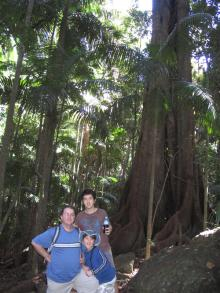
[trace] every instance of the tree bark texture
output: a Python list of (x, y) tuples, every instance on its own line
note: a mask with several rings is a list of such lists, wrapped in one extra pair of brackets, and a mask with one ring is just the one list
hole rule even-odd
[[(156, 243), (158, 249), (168, 246), (186, 242), (188, 238), (192, 236), (202, 228), (202, 204), (200, 201), (200, 196), (196, 187), (199, 183), (196, 176), (197, 172), (194, 162), (194, 118), (192, 106), (188, 103), (180, 99), (176, 96), (174, 99), (172, 116), (175, 122), (174, 130), (171, 136), (166, 139), (174, 141), (174, 146), (170, 148), (171, 154), (173, 156), (174, 149), (177, 154), (173, 166), (171, 181), (171, 192), (174, 204), (174, 213), (169, 219), (163, 229), (157, 233), (155, 237)], [(186, 45), (185, 47), (181, 38), (188, 39), (188, 29), (181, 29), (181, 33), (177, 34), (176, 46), (177, 64), (177, 79), (180, 81), (191, 81), (191, 74), (190, 51)], [(177, 28), (182, 18), (187, 17), (189, 10), (189, 6), (188, 1), (182, 0), (176, 1)]]
[[(111, 238), (113, 253), (118, 254), (133, 250), (143, 246), (146, 240), (146, 223), (148, 215), (148, 204), (151, 168), (152, 163), (154, 125), (151, 120), (156, 109), (155, 99), (160, 99), (158, 130), (156, 132), (156, 152), (155, 171), (156, 177), (154, 191), (154, 207), (156, 206), (166, 178), (164, 193), (161, 198), (155, 219), (154, 231), (157, 250), (169, 245), (185, 242), (201, 228), (201, 188), (198, 188), (197, 170), (194, 164), (194, 119), (192, 106), (180, 99), (177, 93), (173, 91), (173, 77), (169, 79), (164, 76), (163, 80), (156, 85), (157, 89), (152, 90), (146, 89), (144, 99), (141, 131), (134, 161), (128, 181), (121, 199), (119, 213), (112, 220), (114, 229)], [(176, 25), (178, 30), (178, 25), (181, 19), (188, 15), (188, 1), (182, 0), (173, 0), (167, 1), (153, 0), (153, 20), (152, 45), (162, 44)], [(177, 63), (175, 71), (175, 80), (191, 81), (190, 53), (181, 41), (182, 29), (181, 34), (177, 34), (175, 44)], [(165, 111), (162, 105), (161, 91), (165, 88), (169, 91), (168, 98), (171, 104), (169, 111)], [(184, 32), (186, 39), (189, 35), (186, 29)], [(172, 159), (172, 164), (168, 167)]]

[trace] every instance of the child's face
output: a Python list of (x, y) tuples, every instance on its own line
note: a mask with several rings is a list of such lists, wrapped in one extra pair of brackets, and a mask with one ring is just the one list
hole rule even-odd
[(91, 237), (87, 235), (87, 236), (84, 237), (83, 242), (83, 243), (87, 250), (91, 250), (92, 249), (94, 245), (95, 239), (94, 239)]

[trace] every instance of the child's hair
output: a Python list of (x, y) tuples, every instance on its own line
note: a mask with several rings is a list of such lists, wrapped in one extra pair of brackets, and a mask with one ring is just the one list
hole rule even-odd
[(82, 238), (83, 241), (85, 237), (88, 236), (92, 238), (93, 240), (94, 238), (94, 242), (97, 238), (96, 235), (92, 235), (84, 234)]
[(100, 234), (93, 230), (84, 230), (86, 231), (81, 231), (80, 234), (80, 242), (82, 242), (86, 236), (87, 236), (91, 237), (94, 241), (94, 246), (98, 246), (100, 243)]

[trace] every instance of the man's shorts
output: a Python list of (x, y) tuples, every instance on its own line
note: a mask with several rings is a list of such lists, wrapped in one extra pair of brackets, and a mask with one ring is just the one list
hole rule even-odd
[(70, 282), (62, 283), (55, 282), (48, 278), (47, 281), (48, 288), (47, 289), (47, 293), (70, 293), (73, 287), (77, 292), (78, 293), (96, 293), (96, 291), (99, 285), (98, 280), (93, 276), (88, 277), (82, 269), (78, 275), (72, 280)]

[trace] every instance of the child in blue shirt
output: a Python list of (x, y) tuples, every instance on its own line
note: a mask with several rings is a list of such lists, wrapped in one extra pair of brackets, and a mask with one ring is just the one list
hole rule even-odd
[(95, 232), (91, 230), (85, 230), (87, 231), (82, 231), (80, 237), (82, 245), (82, 250), (84, 257), (84, 263), (83, 268), (87, 276), (95, 276), (99, 282), (99, 287), (96, 293), (115, 293), (116, 272), (115, 269), (108, 260), (104, 253), (100, 249), (98, 246), (100, 242), (100, 235)]

